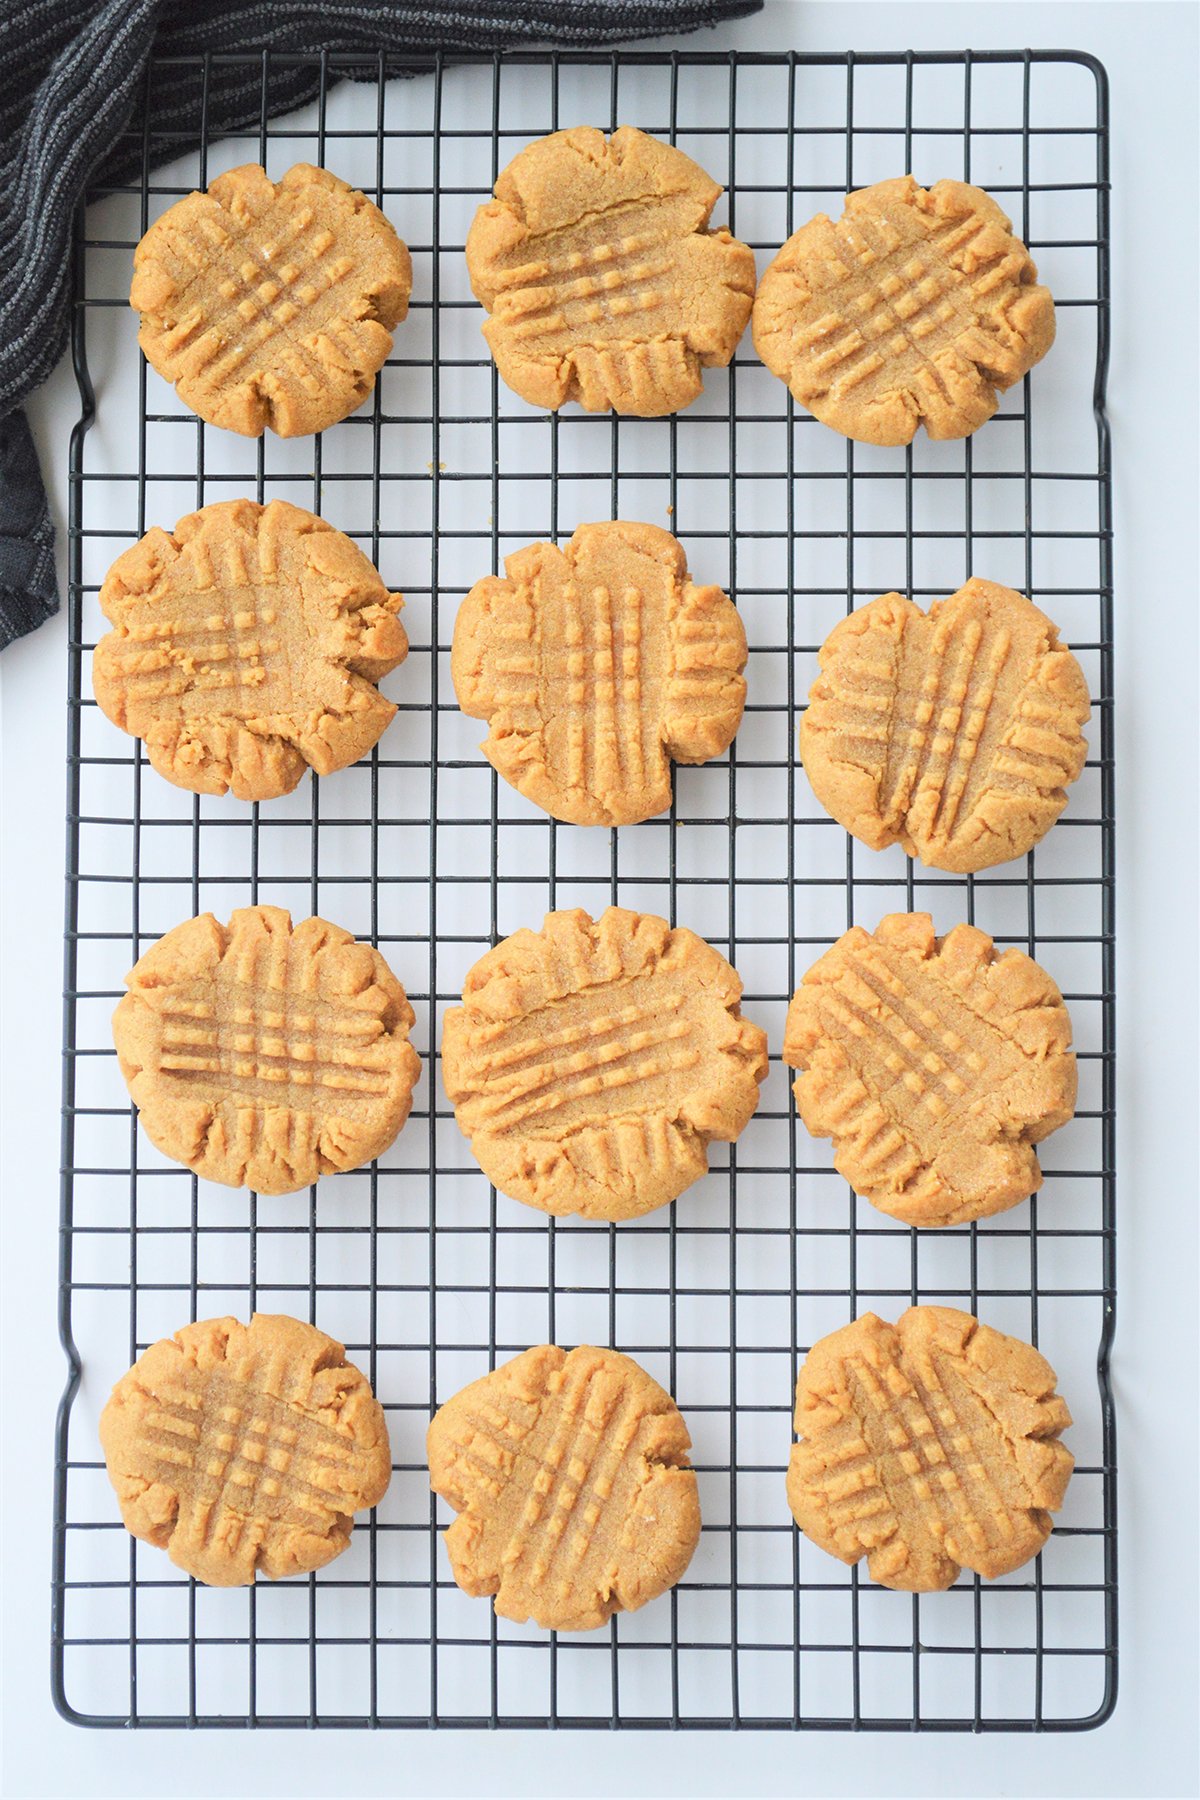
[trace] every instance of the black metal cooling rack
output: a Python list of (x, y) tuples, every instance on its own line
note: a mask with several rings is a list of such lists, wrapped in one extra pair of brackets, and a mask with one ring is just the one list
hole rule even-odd
[[(320, 94), (305, 114), (267, 123), (267, 57), (195, 59), (194, 116), (140, 144), (141, 176), (96, 194), (79, 224), (74, 350), (82, 413), (71, 443), (69, 712), (61, 1316), (70, 1373), (58, 1423), (53, 1578), (53, 1693), (61, 1713), (86, 1726), (757, 1727), (1040, 1731), (1091, 1727), (1112, 1711), (1117, 1671), (1115, 1440), (1107, 1367), (1114, 1303), (1112, 618), (1109, 442), (1103, 409), (1108, 343), (1107, 97), (1103, 68), (1078, 52), (771, 56), (690, 50), (431, 60), (417, 80), (389, 83), (388, 57), (337, 86), (338, 56), (311, 63)], [(485, 357), (461, 262), (468, 218), (521, 141), (572, 122), (637, 124), (686, 148), (728, 186), (725, 218), (765, 259), (805, 217), (884, 175), (965, 176), (1000, 196), (1057, 295), (1060, 343), (973, 439), (882, 453), (846, 442), (798, 411), (745, 343), (687, 414), (661, 421), (537, 414), (506, 392)], [(543, 1219), (490, 1190), (459, 1138), (435, 1076), (436, 1016), (483, 947), (552, 906), (613, 900), (661, 911), (699, 930), (732, 956), (775, 1052), (759, 1115), (717, 1168), (671, 1208), (623, 1228)], [(356, 536), (407, 600), (412, 655), (389, 684), (401, 713), (369, 761), (267, 808), (199, 799), (170, 790), (93, 707), (88, 654), (101, 626), (95, 598), (107, 562), (151, 524), (234, 494), (295, 496)], [(915, 1234), (856, 1201), (797, 1123), (778, 1055), (784, 1006), (805, 966), (850, 922), (922, 906), (945, 928), (962, 916), (1041, 957), (1067, 992), (1080, 1050), (1080, 1112), (1045, 1148), (1046, 1188), (1024, 1207), (965, 1229)], [(324, 913), (382, 946), (414, 998), (427, 1071), (410, 1124), (382, 1163), (281, 1202), (214, 1189), (166, 1162), (140, 1137), (114, 1066), (107, 1021), (126, 969), (152, 939), (184, 916), (261, 899)], [(699, 579), (726, 582), (748, 623), (750, 698), (742, 733), (719, 765), (679, 772), (670, 819), (610, 833), (555, 826), (498, 784), (456, 711), (445, 662), (457, 598), (516, 545), (618, 513), (673, 523)], [(1052, 612), (1086, 666), (1094, 698), (1090, 761), (1066, 815), (1033, 856), (972, 879), (935, 875), (847, 840), (812, 800), (795, 747), (817, 647), (841, 611), (893, 586), (928, 601), (975, 571), (1022, 588)], [(998, 1584), (965, 1579), (943, 1596), (892, 1595), (816, 1551), (792, 1528), (783, 1495), (794, 1374), (810, 1342), (870, 1306), (890, 1316), (917, 1299), (957, 1304), (1043, 1344), (1074, 1407), (1077, 1469), (1060, 1522), (1038, 1561)], [(427, 1415), (467, 1378), (544, 1339), (612, 1343), (638, 1356), (677, 1396), (693, 1433), (705, 1527), (689, 1576), (661, 1602), (575, 1640), (503, 1623), (452, 1585), (422, 1462)], [(122, 1531), (98, 1456), (94, 1421), (111, 1382), (149, 1342), (189, 1319), (257, 1306), (306, 1315), (345, 1340), (388, 1408), (396, 1463), (391, 1492), (334, 1566), (306, 1580), (229, 1593), (199, 1588)], [(299, 158), (328, 163), (383, 204), (415, 253), (414, 305), (370, 404), (322, 440), (246, 443), (195, 421), (138, 357), (126, 303), (131, 249), (153, 215), (224, 166), (259, 159), (275, 174)], [(211, 83), (231, 73), (263, 83), (259, 127), (219, 142), (207, 130)], [(150, 172), (199, 137), (199, 154)]]

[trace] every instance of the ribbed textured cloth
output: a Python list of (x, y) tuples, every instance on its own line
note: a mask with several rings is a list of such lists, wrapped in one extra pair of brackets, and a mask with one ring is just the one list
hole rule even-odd
[[(199, 140), (200, 70), (146, 67), (155, 58), (250, 51), (364, 53), (363, 76), (374, 77), (379, 50), (387, 51), (389, 74), (403, 74), (405, 55), (499, 50), (524, 45), (587, 46), (688, 31), (759, 10), (761, 0), (480, 0), (407, 6), (391, 0), (105, 0), (8, 0), (0, 34), (0, 648), (58, 608), (48, 509), (27, 427), (12, 411), (46, 377), (66, 348), (69, 329), (71, 232), (76, 205), (88, 184), (125, 180), (142, 165), (142, 147), (122, 132), (144, 133), (158, 161), (182, 155)], [(207, 109), (209, 135), (258, 124), (264, 103), (262, 71), (211, 65)], [(266, 108), (272, 118), (307, 102), (318, 92), (319, 70), (268, 66)], [(174, 138), (158, 152), (156, 132), (186, 130), (196, 124), (195, 139)]]

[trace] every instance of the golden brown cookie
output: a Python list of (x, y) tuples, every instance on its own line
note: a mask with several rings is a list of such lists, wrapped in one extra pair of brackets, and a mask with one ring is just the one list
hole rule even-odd
[(1056, 1390), (1056, 1373), (1036, 1349), (949, 1307), (915, 1306), (892, 1327), (870, 1312), (814, 1344), (801, 1370), (796, 1389), (795, 1428), (800, 1441), (793, 1447), (787, 1477), (787, 1497), (798, 1526), (820, 1547), (849, 1565), (867, 1555), (871, 1579), (893, 1589), (922, 1592), (949, 1588), (964, 1567), (993, 1580), (1036, 1556), (1051, 1532), (1051, 1513), (1061, 1507), (1075, 1459), (1058, 1440), (1072, 1417)]
[(1050, 620), (1018, 592), (973, 578), (950, 599), (935, 602), (927, 613), (893, 592), (848, 615), (827, 638), (819, 654), (821, 674), (811, 690), (799, 737), (804, 765), (816, 798), (843, 827), (876, 850), (897, 842), (925, 864), (952, 872), (974, 872), (1023, 855), (1039, 842), (1067, 803), (1066, 787), (1081, 774), (1088, 750), (1081, 731), (1091, 708), (1083, 672)]
[(911, 1226), (951, 1226), (1006, 1210), (1039, 1189), (1043, 1179), (1033, 1146), (1072, 1117), (1078, 1087), (1069, 1016), (1057, 986), (1036, 962), (1013, 947), (998, 956), (989, 935), (963, 923), (938, 940), (929, 914), (890, 914), (872, 934), (854, 926), (808, 971), (788, 1010), (782, 1060), (802, 1072), (793, 1086), (801, 1116), (812, 1135), (834, 1139), (834, 1165), (860, 1196)]
[(548, 1630), (589, 1630), (602, 1625), (615, 1611), (636, 1609), (674, 1585), (686, 1570), (701, 1530), (696, 1479), (687, 1458), (691, 1438), (672, 1398), (633, 1360), (612, 1350), (581, 1347), (569, 1352), (547, 1345), (529, 1350), (467, 1387), (439, 1409), (428, 1428), (430, 1484), (460, 1514), (444, 1535), (455, 1580), (471, 1596), (494, 1595), (497, 1615), (522, 1623), (530, 1618)]
[(397, 710), (374, 685), (407, 656), (408, 640), (397, 615), (403, 604), (353, 542), (312, 514), (278, 499), (261, 506), (240, 499), (208, 506), (180, 520), (172, 534), (155, 527), (113, 563), (100, 592), (100, 606), (115, 628), (95, 646), (92, 684), (100, 708), (118, 727), (145, 741), (150, 762), (167, 780), (196, 792), (263, 801), (292, 791), (309, 765), (321, 776), (350, 765), (373, 747)]
[(206, 913), (178, 925), (144, 953), (126, 979), (127, 990), (112, 1018), (120, 1067), (147, 1134), (162, 1152), (209, 1180), (271, 1194), (290, 1193), (329, 1172), (353, 1169), (383, 1154), (407, 1118), (421, 1063), (408, 1038), (415, 1019), (402, 987), (378, 951), (318, 917), (292, 927), (289, 912), (269, 905), (234, 910), (228, 928)]
[(482, 751), (504, 779), (557, 819), (578, 824), (618, 825), (647, 819), (671, 806), (671, 760), (699, 764), (726, 750), (741, 720), (745, 696), (746, 639), (738, 611), (719, 588), (693, 585), (682, 548), (670, 533), (654, 525), (617, 522), (581, 525), (563, 550), (540, 542), (506, 558), (506, 578), (488, 577), (476, 584), (458, 612), (450, 668), (462, 711), (490, 723)]
[(483, 329), (501, 377), (519, 395), (534, 406), (556, 409), (572, 399), (590, 411), (606, 410), (646, 417), (676, 412), (702, 392), (702, 368), (728, 365), (750, 315), (756, 279), (753, 253), (724, 228), (706, 229), (722, 188), (681, 151), (631, 127), (619, 127), (609, 139), (592, 127), (576, 127), (539, 139), (522, 150), (496, 180), (495, 199), (478, 209), (465, 249), (472, 290), (491, 316)]
[(365, 399), (392, 347), (392, 328), (406, 316), (412, 280), (409, 252), (379, 208), (329, 171), (298, 163), (275, 184), (257, 164), (232, 169), (170, 207), (146, 232), (135, 252), (130, 304), (142, 316), (138, 340), (150, 364), (177, 389), (180, 399), (209, 424), (256, 437), (268, 426), (284, 438), (318, 432), (343, 419)]
[(740, 1015), (741, 982), (725, 958), (691, 931), (615, 906), (594, 920), (583, 910), (551, 912), (540, 931), (522, 930), (497, 945), (474, 965), (464, 982), (463, 1005), (444, 1015), (442, 1077), (459, 1125), (486, 1175), (504, 1193), (548, 1212), (614, 1220), (633, 1218), (669, 1202), (706, 1171), (710, 1140), (735, 1140), (754, 1112), (767, 1067), (765, 1033)]
[(346, 1360), (344, 1347), (315, 1327), (284, 1315), (254, 1314), (248, 1327), (229, 1317), (190, 1324), (150, 1346), (116, 1385), (100, 1417), (100, 1439), (126, 1527), (136, 1537), (167, 1550), (172, 1562), (208, 1586), (252, 1584), (258, 1571), (274, 1579), (316, 1570), (341, 1553), (349, 1544), (354, 1513), (376, 1505), (388, 1487), (391, 1469), (386, 1418), (364, 1375)]
[(909, 174), (852, 193), (837, 224), (821, 213), (790, 237), (762, 276), (753, 312), (753, 340), (759, 356), (814, 416), (852, 439), (884, 446), (908, 444), (923, 421), (931, 439), (966, 437), (994, 413), (998, 398), (1046, 354), (1055, 336), (1054, 305), (1025, 246), (1012, 235), (1011, 222), (988, 193), (964, 183), (944, 180), (924, 191)]

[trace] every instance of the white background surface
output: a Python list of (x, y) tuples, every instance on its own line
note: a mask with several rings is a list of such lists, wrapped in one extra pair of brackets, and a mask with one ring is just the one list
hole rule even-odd
[[(51, 1427), (63, 1370), (55, 1332), (65, 637), (62, 617), (0, 660), (4, 742), (4, 1183), (6, 1792), (21, 1794), (296, 1793), (965, 1793), (1194, 1794), (1195, 1748), (1195, 873), (1195, 455), (1195, 9), (1181, 6), (826, 6), (782, 7), (694, 43), (811, 49), (1056, 45), (1093, 50), (1108, 66), (1112, 83), (1114, 341), (1111, 392), (1116, 490), (1119, 1011), (1119, 1323), (1114, 1375), (1120, 1415), (1122, 1598), (1122, 1694), (1111, 1724), (1081, 1738), (963, 1740), (805, 1736), (563, 1737), (288, 1734), (89, 1734), (70, 1729), (52, 1713), (47, 1685)], [(63, 368), (31, 407), (60, 526), (66, 512), (66, 434), (77, 410), (74, 383)]]

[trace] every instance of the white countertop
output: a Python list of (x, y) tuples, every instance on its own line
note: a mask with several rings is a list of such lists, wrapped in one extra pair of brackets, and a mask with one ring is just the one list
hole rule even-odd
[[(1118, 1330), (1112, 1370), (1118, 1410), (1121, 1676), (1116, 1715), (1097, 1732), (1039, 1738), (820, 1734), (403, 1733), (84, 1732), (61, 1722), (50, 1705), (48, 1644), (52, 1426), (64, 1370), (56, 1332), (65, 651), (66, 613), (0, 657), (3, 746), (3, 1075), (4, 1505), (4, 1792), (9, 1795), (532, 1794), (1192, 1795), (1196, 1793), (1196, 1018), (1196, 491), (1196, 8), (1135, 4), (770, 4), (761, 16), (688, 41), (696, 47), (836, 49), (1069, 47), (1094, 52), (1111, 75), (1113, 336), (1110, 390), (1115, 485), (1118, 1006)], [(66, 439), (77, 409), (74, 381), (64, 365), (29, 407), (60, 531), (66, 518)]]

